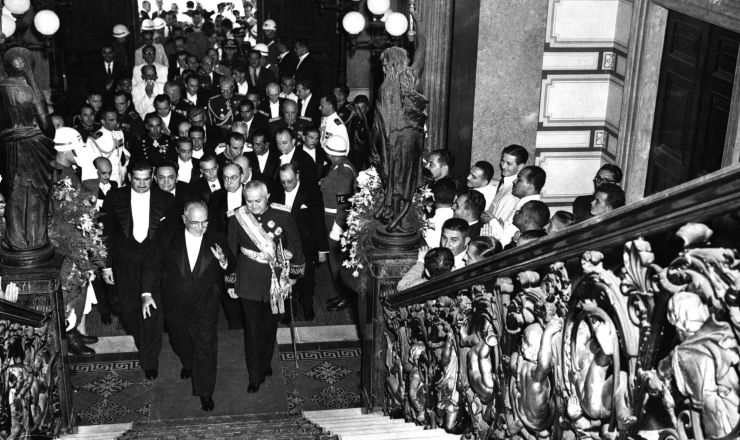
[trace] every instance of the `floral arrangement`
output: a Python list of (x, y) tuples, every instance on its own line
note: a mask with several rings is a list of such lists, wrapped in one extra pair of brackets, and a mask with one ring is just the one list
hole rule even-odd
[[(341, 242), (342, 250), (348, 253), (348, 258), (343, 262), (343, 266), (352, 271), (352, 276), (357, 278), (366, 266), (366, 251), (370, 247), (373, 234), (380, 221), (374, 218), (375, 213), (384, 201), (385, 193), (381, 177), (374, 166), (360, 172), (356, 180), (358, 189), (351, 199), (351, 207), (347, 219), (347, 229), (342, 233)], [(415, 209), (411, 209), (408, 214), (412, 221), (418, 224), (420, 231), (428, 228), (427, 215), (427, 200), (432, 197), (429, 188), (425, 186), (414, 195), (413, 203)]]
[(104, 267), (107, 255), (107, 249), (104, 243), (102, 227), (97, 221), (98, 214), (96, 197), (92, 196), (88, 197), (79, 189), (74, 186), (70, 178), (66, 177), (58, 182), (54, 186), (53, 198), (54, 210), (49, 230), (50, 241), (55, 245), (57, 252), (67, 257), (62, 269), (62, 287), (65, 303), (69, 305), (85, 294), (84, 290), (93, 273)]

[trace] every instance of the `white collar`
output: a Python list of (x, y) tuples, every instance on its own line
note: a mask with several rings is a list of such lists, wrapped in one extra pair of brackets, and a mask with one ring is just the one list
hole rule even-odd
[(297, 193), (298, 190), (300, 186), (300, 182), (299, 181), (292, 191), (285, 191), (286, 195), (288, 194), (292, 194)]
[(308, 52), (303, 55), (299, 57), (298, 56), (299, 61), (299, 65), (310, 53)]

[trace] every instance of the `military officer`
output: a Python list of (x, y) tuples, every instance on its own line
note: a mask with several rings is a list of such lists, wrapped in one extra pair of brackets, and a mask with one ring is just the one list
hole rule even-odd
[(301, 118), (297, 118), (298, 112), (297, 104), (291, 100), (285, 100), (283, 103), (283, 118), (272, 118), (269, 123), (271, 133), (273, 138), (278, 131), (284, 128), (287, 128), (292, 130), (294, 134), (294, 139), (301, 139), (303, 132), (303, 130), (310, 126), (310, 122)]
[(127, 93), (122, 91), (119, 91), (114, 94), (114, 102), (115, 108), (118, 114), (118, 119), (119, 129), (123, 132), (126, 145), (129, 149), (132, 141), (144, 134), (145, 130), (144, 124), (141, 118), (132, 105)]
[(329, 300), (329, 310), (340, 310), (349, 306), (349, 302), (345, 294), (346, 290), (341, 280), (340, 271), (344, 258), (341, 247), (341, 235), (346, 227), (346, 221), (351, 198), (354, 192), (354, 185), (356, 173), (352, 164), (346, 157), (349, 150), (348, 145), (341, 136), (331, 136), (327, 140), (323, 148), (331, 164), (329, 171), (320, 183), (320, 187), (324, 203), (324, 217), (326, 228), (329, 233), (329, 267), (338, 296)]
[(331, 94), (327, 94), (320, 99), (320, 108), (322, 115), (322, 119), (320, 129), (320, 142), (323, 148), (329, 138), (337, 136), (342, 138), (348, 147), (350, 144), (347, 129), (342, 120), (336, 112), (337, 105), (335, 96)]
[(219, 141), (224, 139), (230, 130), (231, 126), (234, 121), (234, 117), (238, 114), (238, 108), (239, 104), (246, 96), (234, 93), (234, 81), (232, 77), (228, 76), (222, 76), (219, 82), (221, 93), (210, 98), (207, 107), (212, 127), (217, 128)]
[(346, 126), (350, 126), (350, 120), (352, 117), (355, 110), (354, 105), (348, 102), (347, 98), (349, 94), (349, 88), (345, 85), (341, 84), (334, 87), (333, 93), (337, 101), (337, 107), (336, 111), (342, 121)]
[(76, 117), (73, 124), (73, 128), (79, 132), (83, 140), (86, 141), (90, 135), (91, 135), (101, 127), (101, 124), (95, 120), (95, 110), (90, 104), (83, 104), (80, 109), (80, 113), (78, 117)]
[(162, 134), (162, 127), (163, 123), (160, 116), (157, 113), (147, 114), (146, 121), (147, 132), (132, 144), (131, 156), (132, 162), (148, 161), (157, 166), (163, 161), (168, 159), (171, 160), (176, 157), (175, 143), (171, 141), (170, 137)]
[(97, 192), (98, 180), (97, 170), (94, 164), (94, 160), (99, 157), (106, 157), (111, 162), (111, 173), (110, 180), (115, 182), (122, 187), (126, 174), (126, 168), (131, 153), (125, 148), (124, 133), (118, 128), (118, 112), (111, 108), (101, 111), (102, 126), (89, 137), (82, 151), (78, 153), (77, 161), (82, 168), (82, 174), (81, 178), (85, 187)]

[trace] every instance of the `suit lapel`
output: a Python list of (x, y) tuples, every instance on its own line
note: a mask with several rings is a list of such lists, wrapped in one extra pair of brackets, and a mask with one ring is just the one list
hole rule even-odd
[(156, 226), (162, 218), (163, 209), (162, 205), (162, 201), (155, 190), (151, 190), (150, 203), (149, 227), (147, 236), (151, 239), (154, 234), (156, 233), (158, 228)]
[(199, 252), (193, 272), (193, 273), (198, 279), (202, 274), (202, 272), (206, 269), (207, 265), (206, 259), (209, 258), (210, 251), (208, 248), (208, 241), (206, 237), (207, 236), (203, 236), (199, 250)]
[(120, 220), (121, 227), (124, 237), (131, 238), (131, 229), (133, 221), (133, 215), (131, 207), (131, 194), (130, 190), (124, 190), (116, 207), (117, 212), (117, 216)]
[(189, 262), (189, 258), (187, 252), (187, 248), (185, 240), (185, 236), (184, 231), (176, 242), (181, 248), (176, 250), (175, 255), (179, 255), (179, 260), (177, 265), (181, 272), (184, 277), (188, 277), (191, 273)]
[(291, 213), (294, 218), (299, 214), (302, 205), (304, 205), (307, 198), (304, 186), (299, 186), (297, 193), (291, 208)]

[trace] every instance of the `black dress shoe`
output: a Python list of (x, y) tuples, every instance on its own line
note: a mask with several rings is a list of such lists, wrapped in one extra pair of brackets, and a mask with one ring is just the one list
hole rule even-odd
[(349, 307), (350, 303), (348, 299), (345, 298), (340, 301), (335, 303), (327, 308), (328, 311), (340, 311), (345, 309)]
[(332, 305), (344, 299), (344, 296), (338, 295), (339, 296), (332, 297), (327, 299), (327, 305), (331, 306)]
[(200, 397), (201, 406), (204, 411), (208, 412), (213, 410), (215, 406), (212, 397), (204, 397)]
[(70, 329), (69, 333), (75, 333), (79, 339), (83, 344), (93, 344), (98, 342), (99, 338), (95, 336), (90, 336), (83, 334), (76, 329), (76, 328), (71, 330)]
[(81, 340), (78, 333), (71, 332), (67, 332), (66, 336), (68, 344), (67, 344), (69, 353), (78, 356), (93, 356), (97, 353), (91, 348), (86, 346)]
[(145, 375), (146, 379), (152, 380), (157, 378), (158, 376), (158, 370), (156, 369), (145, 369)]
[(258, 391), (260, 385), (256, 383), (249, 383), (247, 388), (247, 392), (250, 393), (254, 393)]
[[(182, 368), (180, 374), (180, 378), (183, 379), (189, 379), (192, 375), (191, 370), (186, 368)], [(203, 399), (202, 396), (201, 399)]]

